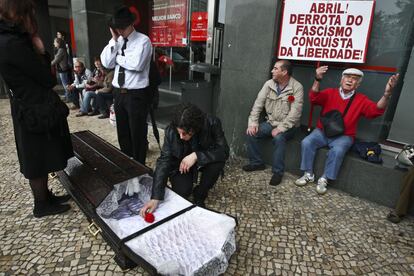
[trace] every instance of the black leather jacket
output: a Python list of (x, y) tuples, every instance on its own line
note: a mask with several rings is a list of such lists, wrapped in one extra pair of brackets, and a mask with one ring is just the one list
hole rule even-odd
[[(189, 142), (191, 145), (191, 152), (195, 152), (197, 156), (197, 163), (193, 166), (202, 167), (210, 163), (219, 162), (225, 162), (229, 156), (229, 148), (219, 119), (213, 116), (207, 115), (202, 130), (191, 138)], [(165, 187), (169, 176), (177, 173), (182, 159), (189, 154), (184, 152), (184, 141), (180, 139), (179, 135), (175, 127), (170, 125), (165, 130), (165, 136), (161, 154), (157, 161), (154, 176), (154, 182), (152, 192), (152, 199), (164, 200)]]

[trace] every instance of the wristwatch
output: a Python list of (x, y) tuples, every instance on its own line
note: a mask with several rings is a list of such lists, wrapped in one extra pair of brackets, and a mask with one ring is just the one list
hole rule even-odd
[(320, 82), (322, 81), (322, 78), (317, 78), (315, 75), (315, 79), (314, 77), (315, 81)]

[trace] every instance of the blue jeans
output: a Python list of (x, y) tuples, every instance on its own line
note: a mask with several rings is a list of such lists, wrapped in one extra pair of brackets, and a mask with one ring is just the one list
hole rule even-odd
[(59, 72), (58, 74), (60, 79), (65, 92), (65, 100), (69, 100), (69, 93), (67, 89), (67, 85), (71, 84), (70, 83), (70, 79), (69, 72)]
[[(91, 105), (91, 101), (96, 97), (95, 91), (85, 91), (81, 107), (80, 106), (80, 111), (84, 113), (88, 113), (90, 105)], [(92, 109), (95, 110), (96, 110), (96, 102), (95, 100), (93, 106), (92, 104)]]
[(349, 136), (344, 135), (333, 138), (329, 138), (325, 136), (322, 130), (315, 128), (301, 143), (301, 170), (309, 173), (313, 173), (313, 165), (316, 153), (317, 150), (322, 147), (328, 146), (329, 150), (327, 154), (327, 158), (325, 164), (324, 172), (322, 176), (328, 179), (333, 180), (337, 178), (338, 173), (343, 161), (345, 155), (352, 145), (353, 143), (353, 138)]
[(284, 162), (286, 146), (286, 142), (291, 139), (294, 135), (296, 129), (295, 127), (288, 130), (273, 137), (272, 136), (271, 133), (274, 127), (272, 127), (270, 123), (264, 122), (259, 125), (258, 131), (255, 136), (247, 136), (247, 148), (249, 157), (249, 161), (251, 165), (259, 165), (264, 164), (260, 154), (259, 145), (259, 140), (266, 137), (272, 137), (272, 142), (275, 148), (273, 152), (272, 172), (281, 175), (283, 175), (285, 168)]

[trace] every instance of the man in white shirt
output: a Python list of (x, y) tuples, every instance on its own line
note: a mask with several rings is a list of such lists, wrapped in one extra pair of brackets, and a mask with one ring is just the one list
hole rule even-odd
[(115, 68), (115, 74), (112, 83), (114, 87), (114, 104), (117, 123), (117, 127), (118, 141), (122, 152), (132, 157), (140, 163), (145, 164), (147, 148), (147, 127), (146, 122), (148, 111), (148, 100), (149, 72), (152, 49), (150, 39), (145, 35), (136, 31), (133, 26), (135, 17), (126, 6), (122, 6), (115, 11), (109, 22), (110, 30), (112, 37), (108, 44), (103, 50), (101, 54), (101, 59), (103, 66), (110, 69)]

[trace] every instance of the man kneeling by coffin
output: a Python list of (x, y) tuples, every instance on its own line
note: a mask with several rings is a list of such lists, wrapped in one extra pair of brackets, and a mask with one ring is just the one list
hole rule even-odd
[[(153, 182), (152, 193), (151, 200), (145, 204), (141, 211), (143, 217), (147, 212), (151, 213), (157, 208), (159, 201), (164, 199), (165, 187), (169, 178), (172, 186), (172, 190), (183, 197), (188, 197), (192, 192), (195, 205), (205, 207), (204, 202), (207, 197), (209, 189), (213, 187), (219, 177), (223, 172), (225, 162), (229, 156), (229, 148), (221, 125), (221, 121), (216, 117), (206, 114), (193, 104), (183, 104), (176, 113), (173, 120), (165, 130), (165, 136), (161, 154), (157, 161)], [(197, 182), (199, 170), (201, 174), (199, 185), (193, 189), (193, 183)]]

